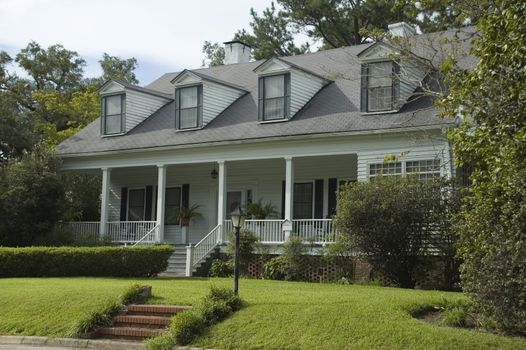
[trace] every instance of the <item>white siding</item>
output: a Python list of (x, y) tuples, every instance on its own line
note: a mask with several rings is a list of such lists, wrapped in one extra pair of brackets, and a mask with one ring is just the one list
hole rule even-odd
[(324, 80), (318, 77), (306, 73), (296, 69), (291, 69), (291, 92), (290, 115), (292, 117), (302, 108), (303, 108), (308, 101), (324, 86)]
[(170, 101), (169, 99), (129, 89), (126, 89), (126, 131), (127, 133), (150, 116), (160, 108)]
[(203, 127), (208, 124), (235, 101), (244, 94), (244, 92), (227, 86), (211, 82), (205, 81), (203, 83)]
[(400, 82), (400, 109), (413, 94), (416, 88), (421, 85), (424, 78), (425, 78), (426, 72), (417, 62), (411, 61), (405, 61), (400, 64), (400, 72), (399, 76)]

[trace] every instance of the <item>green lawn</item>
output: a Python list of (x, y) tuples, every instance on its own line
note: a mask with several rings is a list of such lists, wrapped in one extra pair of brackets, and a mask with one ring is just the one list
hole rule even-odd
[[(240, 280), (240, 294), (247, 302), (247, 306), (197, 340), (194, 345), (226, 349), (450, 349), (488, 349), (493, 348), (526, 349), (526, 338), (508, 338), (477, 332), (431, 325), (412, 318), (407, 311), (416, 305), (438, 303), (446, 299), (452, 300), (463, 297), (457, 293), (450, 293), (364, 286), (349, 286), (253, 280)], [(152, 285), (155, 298), (150, 302), (190, 304), (195, 302), (208, 291), (209, 284), (231, 286), (231, 280), (225, 279), (132, 280), (126, 279), (82, 278), (14, 278), (0, 280), (0, 334), (10, 334), (64, 336), (83, 312), (96, 309), (107, 300), (113, 299), (129, 284), (136, 281)]]

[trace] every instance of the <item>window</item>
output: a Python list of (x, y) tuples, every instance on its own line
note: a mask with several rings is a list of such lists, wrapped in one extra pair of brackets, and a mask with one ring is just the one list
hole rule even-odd
[(401, 176), (402, 172), (402, 162), (382, 162), (384, 163), (369, 164), (369, 177), (372, 178), (380, 175), (397, 176)]
[(144, 221), (145, 215), (145, 189), (130, 189), (128, 196), (128, 221)]
[(237, 207), (242, 205), (242, 192), (240, 191), (229, 191), (228, 193), (227, 191), (226, 208), (227, 212), (226, 213), (227, 218), (230, 218), (230, 213), (236, 209)]
[(399, 82), (395, 75), (398, 70), (398, 65), (390, 61), (382, 62), (369, 63), (362, 66), (362, 112), (374, 112), (395, 110), (399, 92)]
[(265, 121), (277, 120), (287, 118), (289, 117), (290, 95), (290, 74), (281, 74), (283, 75), (278, 75), (263, 77), (259, 78), (259, 119)]
[(293, 219), (311, 219), (313, 214), (313, 183), (294, 183), (293, 202)]
[(176, 89), (176, 125), (177, 129), (191, 129), (199, 127), (201, 125), (202, 113), (202, 85), (194, 86)]
[(115, 95), (107, 96), (102, 98), (102, 134), (107, 135), (116, 134), (124, 132), (124, 121), (125, 99), (125, 94)]
[(414, 174), (418, 175), (419, 180), (426, 181), (431, 180), (435, 178), (440, 177), (440, 159), (434, 159), (432, 160), (428, 160), (410, 161), (406, 162), (406, 174)]
[(166, 188), (165, 203), (165, 225), (175, 225), (179, 224), (179, 215), (181, 207), (181, 187), (176, 187), (174, 188)]

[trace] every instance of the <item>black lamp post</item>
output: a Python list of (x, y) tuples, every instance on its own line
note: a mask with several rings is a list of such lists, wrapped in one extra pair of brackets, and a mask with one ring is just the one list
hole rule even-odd
[(235, 250), (234, 273), (234, 294), (238, 296), (238, 290), (239, 268), (239, 256), (240, 234), (240, 229), (243, 225), (245, 220), (246, 214), (239, 206), (230, 214), (233, 226), (235, 230)]

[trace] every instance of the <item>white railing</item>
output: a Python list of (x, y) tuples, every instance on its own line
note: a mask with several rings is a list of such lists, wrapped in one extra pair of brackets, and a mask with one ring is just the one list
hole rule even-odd
[(160, 241), (159, 236), (159, 225), (157, 224), (140, 239), (131, 246), (144, 245), (152, 245), (159, 242)]
[[(133, 243), (137, 242), (146, 236), (150, 232), (157, 226), (157, 221), (117, 221), (115, 222), (108, 222), (107, 224), (106, 235), (110, 238), (112, 242), (127, 243)], [(153, 238), (157, 240), (157, 237)]]
[(100, 222), (96, 221), (91, 221), (89, 222), (65, 222), (59, 223), (60, 229), (66, 229), (71, 231), (73, 235), (82, 240), (96, 239), (99, 237), (100, 227)]
[(188, 246), (191, 251), (190, 255), (191, 268), (200, 262), (210, 254), (215, 248), (221, 240), (221, 236), (222, 232), (221, 225), (217, 225), (202, 239), (197, 244), (193, 246)]
[[(243, 228), (251, 231), (257, 235), (262, 243), (283, 243), (285, 240), (285, 236), (282, 228), (283, 220), (276, 220), (245, 220)], [(224, 220), (224, 232), (225, 238), (227, 233), (235, 231), (234, 230), (231, 220)]]
[(315, 243), (316, 244), (322, 244), (331, 243), (335, 242), (336, 234), (335, 230), (332, 223), (331, 219), (297, 219), (293, 220), (293, 234), (302, 238), (303, 240)]

